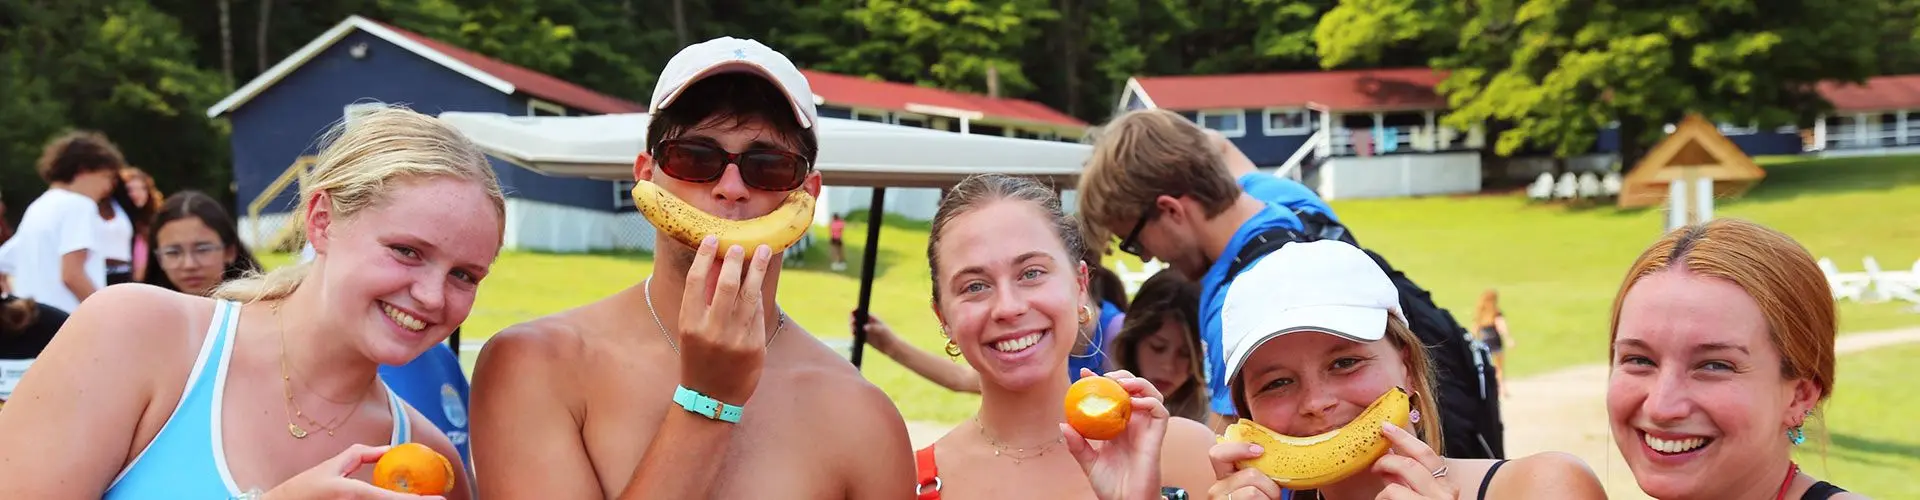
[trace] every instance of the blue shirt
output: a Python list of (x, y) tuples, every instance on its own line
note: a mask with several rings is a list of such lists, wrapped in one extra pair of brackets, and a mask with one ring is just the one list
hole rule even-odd
[(380, 366), (379, 371), (380, 378), (405, 401), (443, 432), (461, 455), (463, 467), (469, 463), (468, 424), (467, 412), (469, 397), (469, 386), (458, 357), (449, 346), (443, 343), (435, 346), (407, 364), (399, 366)]
[(1108, 370), (1106, 349), (1113, 335), (1117, 333), (1118, 320), (1124, 313), (1113, 303), (1102, 300), (1097, 322), (1094, 326), (1089, 348), (1090, 352), (1085, 354), (1077, 353), (1068, 358), (1069, 381), (1077, 381), (1081, 375), (1081, 368), (1087, 368), (1097, 374), (1105, 374)]
[(1321, 214), (1336, 222), (1340, 221), (1329, 205), (1307, 186), (1287, 178), (1260, 172), (1254, 172), (1240, 176), (1237, 182), (1243, 191), (1263, 202), (1282, 205), (1292, 211), (1302, 211)]
[(1200, 313), (1202, 320), (1202, 350), (1205, 351), (1211, 411), (1223, 415), (1236, 415), (1226, 380), (1222, 336), (1221, 316), (1227, 287), (1226, 276), (1234, 258), (1253, 237), (1267, 230), (1279, 228), (1301, 230), (1303, 226), (1297, 217), (1282, 205), (1269, 202), (1263, 210), (1242, 224), (1229, 241), (1222, 254), (1218, 255), (1201, 280)]

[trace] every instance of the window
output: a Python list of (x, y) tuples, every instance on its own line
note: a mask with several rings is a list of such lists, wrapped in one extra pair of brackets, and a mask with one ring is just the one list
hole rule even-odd
[(358, 120), (362, 116), (369, 112), (377, 110), (385, 107), (385, 103), (375, 102), (368, 102), (366, 103), (356, 103), (346, 105), (343, 110), (343, 117), (346, 124), (349, 127), (353, 126)]
[(567, 116), (566, 109), (559, 105), (537, 99), (529, 98), (527, 102), (528, 104), (528, 112), (527, 116)]
[(852, 111), (852, 118), (855, 120), (879, 123), (890, 123), (888, 114), (883, 111), (861, 110), (857, 109)]
[(895, 124), (905, 126), (920, 128), (927, 128), (927, 120), (923, 117), (915, 116), (911, 116), (896, 114), (894, 116)]
[(1198, 121), (1203, 127), (1218, 131), (1228, 137), (1241, 137), (1245, 135), (1245, 113), (1241, 110), (1216, 110), (1202, 111), (1198, 113)]
[(1301, 135), (1309, 134), (1313, 131), (1312, 114), (1305, 109), (1266, 109), (1264, 132), (1266, 136)]
[(617, 180), (612, 182), (614, 202), (614, 208), (617, 210), (630, 208), (634, 208), (635, 204), (631, 196), (631, 192), (636, 186), (636, 182), (631, 180)]

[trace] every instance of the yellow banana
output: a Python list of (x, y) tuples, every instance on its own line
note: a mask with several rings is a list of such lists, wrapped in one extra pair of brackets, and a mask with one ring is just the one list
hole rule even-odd
[(1283, 435), (1250, 420), (1242, 419), (1228, 427), (1218, 440), (1256, 444), (1264, 450), (1263, 456), (1240, 462), (1241, 467), (1259, 469), (1283, 488), (1298, 490), (1314, 489), (1338, 482), (1367, 469), (1391, 448), (1390, 443), (1381, 433), (1383, 421), (1398, 426), (1407, 426), (1411, 401), (1408, 394), (1398, 388), (1393, 388), (1345, 426), (1315, 436), (1301, 437)]
[(723, 252), (732, 245), (739, 245), (750, 254), (757, 245), (765, 244), (774, 252), (781, 252), (805, 235), (811, 227), (816, 200), (803, 189), (792, 190), (780, 207), (766, 215), (749, 220), (733, 220), (716, 217), (689, 204), (649, 181), (637, 180), (631, 194), (639, 211), (659, 231), (691, 247), (697, 247), (707, 235), (719, 235), (719, 249)]

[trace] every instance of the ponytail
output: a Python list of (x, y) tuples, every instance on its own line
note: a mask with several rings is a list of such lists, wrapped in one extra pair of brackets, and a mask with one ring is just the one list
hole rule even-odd
[(302, 262), (279, 268), (267, 273), (249, 272), (241, 278), (227, 281), (216, 288), (211, 294), (214, 298), (247, 303), (282, 299), (292, 294), (304, 281), (310, 272), (311, 266), (309, 262)]

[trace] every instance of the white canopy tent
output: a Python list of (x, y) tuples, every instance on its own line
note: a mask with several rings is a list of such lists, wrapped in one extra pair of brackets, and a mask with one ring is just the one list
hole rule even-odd
[[(966, 134), (845, 119), (820, 118), (817, 131), (821, 149), (817, 163), (825, 184), (843, 186), (892, 187), (947, 187), (974, 173), (992, 173), (1031, 176), (1065, 187), (1073, 184), (1092, 148), (1083, 144)], [(524, 117), (496, 113), (446, 112), (439, 115), (496, 157), (548, 175), (616, 180), (632, 179), (631, 166), (645, 144), (648, 115), (642, 113), (571, 117)]]
[[(946, 188), (973, 174), (994, 173), (1033, 177), (1062, 190), (1074, 185), (1091, 150), (1089, 145), (959, 133), (835, 118), (821, 118), (816, 126), (821, 150), (816, 165), (826, 185), (874, 187), (868, 213), (884, 214), (884, 187)], [(439, 117), (457, 128), (493, 156), (547, 175), (615, 180), (632, 180), (632, 165), (645, 143), (648, 115), (642, 113), (571, 117), (523, 117), (496, 113), (444, 112)], [(881, 224), (869, 223), (855, 324), (864, 324), (870, 302)], [(854, 327), (849, 360), (858, 368), (866, 335), (862, 328)]]

